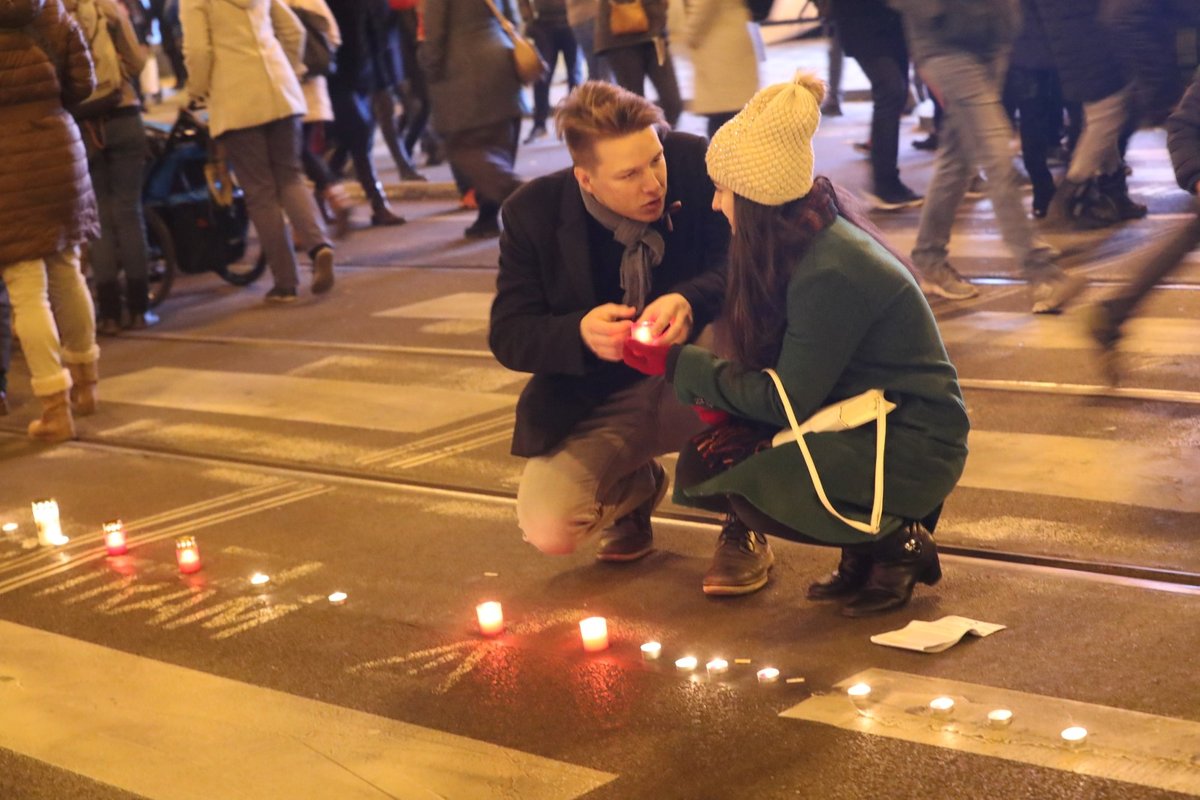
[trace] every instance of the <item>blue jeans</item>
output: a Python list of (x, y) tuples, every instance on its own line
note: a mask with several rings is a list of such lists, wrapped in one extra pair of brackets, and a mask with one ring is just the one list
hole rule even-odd
[(987, 179), (987, 190), (1005, 245), (1030, 281), (1041, 279), (1055, 272), (1049, 247), (1036, 239), (1031, 221), (1024, 208), (1012, 161), (1011, 139), (1013, 130), (1000, 98), (1006, 69), (1006, 57), (998, 56), (986, 61), (965, 53), (932, 57), (919, 65), (922, 76), (941, 96), (945, 111), (934, 176), (927, 191), (913, 254), (914, 265), (923, 272), (946, 263), (950, 236), (956, 213), (973, 176), (981, 167)]
[(135, 108), (123, 109), (101, 121), (104, 147), (89, 146), (89, 170), (97, 201), (101, 224), (101, 237), (90, 245), (91, 264), (98, 284), (115, 283), (122, 271), (128, 279), (145, 282), (147, 278), (147, 249), (141, 195), (147, 144), (142, 117)]

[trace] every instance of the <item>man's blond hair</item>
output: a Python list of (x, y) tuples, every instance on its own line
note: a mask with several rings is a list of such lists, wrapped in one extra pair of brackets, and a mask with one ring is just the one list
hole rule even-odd
[(595, 165), (595, 145), (597, 141), (631, 135), (652, 126), (664, 131), (667, 127), (661, 109), (643, 97), (610, 83), (598, 81), (588, 81), (577, 87), (560, 103), (555, 113), (555, 123), (559, 138), (565, 142), (575, 165), (588, 168)]

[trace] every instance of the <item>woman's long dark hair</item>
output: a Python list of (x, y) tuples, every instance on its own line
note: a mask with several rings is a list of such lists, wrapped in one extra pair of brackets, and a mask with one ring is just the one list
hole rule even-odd
[(911, 263), (887, 243), (879, 229), (869, 221), (852, 195), (836, 187), (825, 177), (819, 175), (814, 182), (814, 190), (803, 197), (780, 206), (767, 206), (736, 195), (734, 201), (735, 228), (731, 240), (724, 314), (728, 339), (735, 359), (753, 370), (774, 366), (778, 360), (787, 324), (787, 288), (793, 266), (804, 254), (817, 234), (826, 226), (819, 221), (840, 215), (875, 239), (911, 271)]

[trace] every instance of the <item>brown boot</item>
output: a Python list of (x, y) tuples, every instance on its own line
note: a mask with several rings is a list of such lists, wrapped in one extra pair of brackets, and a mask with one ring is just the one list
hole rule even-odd
[(72, 412), (76, 416), (88, 416), (95, 413), (97, 405), (98, 362), (93, 361), (84, 363), (66, 365), (71, 376), (73, 384), (70, 391), (70, 403)]
[(28, 433), (31, 438), (42, 441), (56, 443), (75, 438), (76, 434), (66, 391), (39, 397), (43, 407), (42, 419), (32, 421), (28, 428)]

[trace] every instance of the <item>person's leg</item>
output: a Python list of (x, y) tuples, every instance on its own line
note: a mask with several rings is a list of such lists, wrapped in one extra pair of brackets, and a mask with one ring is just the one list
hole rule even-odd
[(12, 330), (12, 309), (5, 283), (0, 278), (0, 416), (6, 415), (8, 411), (6, 392), (8, 388), (8, 374), (11, 363), (11, 348), (13, 339)]
[(61, 338), (61, 360), (71, 376), (70, 399), (71, 408), (79, 417), (94, 413), (97, 404), (96, 389), (98, 378), (98, 360), (100, 352), (95, 339), (95, 320), (92, 299), (80, 270), (79, 248), (69, 248), (46, 258), (48, 297)]
[(244, 192), (248, 214), (256, 230), (275, 283), (269, 298), (283, 300), (294, 298), (298, 282), (297, 266), (290, 229), (284, 217), (268, 142), (268, 125), (230, 131), (218, 137), (226, 147), (227, 155)]
[(596, 54), (594, 48), (596, 19), (592, 18), (573, 26), (572, 30), (575, 39), (583, 53), (587, 68), (587, 80), (613, 81), (611, 69), (603, 57)]
[(669, 46), (664, 39), (661, 46), (661, 61), (659, 50), (653, 45), (646, 45), (643, 54), (646, 60), (645, 71), (658, 96), (658, 103), (663, 110), (666, 121), (673, 128), (677, 123), (683, 111), (683, 105), (675, 69)]
[(149, 296), (147, 246), (142, 199), (143, 175), (147, 147), (144, 123), (139, 113), (128, 113), (112, 117), (106, 126), (112, 214), (120, 270), (125, 274), (125, 295), (132, 328), (143, 328), (148, 324)]
[(410, 158), (409, 154), (404, 148), (397, 122), (397, 114), (395, 102), (395, 96), (391, 87), (376, 90), (372, 96), (372, 106), (375, 119), (378, 121), (380, 132), (397, 168), (400, 178), (407, 181), (426, 181), (425, 177), (417, 171)]
[(446, 144), (449, 158), (454, 168), (468, 185), (475, 190), (479, 204), (479, 215), (476, 221), (464, 234), (470, 238), (488, 238), (499, 234), (498, 215), (500, 207), (506, 198), (522, 184), (515, 174), (514, 168), (520, 120), (516, 119), (457, 132), (447, 137)]
[(642, 50), (649, 49), (652, 53), (654, 48), (652, 44), (646, 44), (629, 47), (619, 47), (605, 51), (600, 57), (607, 66), (612, 75), (612, 80), (619, 86), (640, 96), (645, 95), (646, 59)]
[(89, 259), (98, 300), (99, 328), (104, 335), (114, 335), (120, 332), (122, 317), (122, 294), (119, 282), (119, 270), (112, 181), (113, 170), (108, 149), (94, 146), (90, 137), (84, 137), (88, 144), (88, 168), (95, 196), (100, 225), (100, 236), (89, 243)]
[(567, 75), (569, 91), (583, 82), (580, 48), (571, 27), (565, 24), (554, 27), (553, 32), (556, 50), (562, 54)]
[(301, 147), (301, 124), (299, 115), (270, 123), (267, 127), (267, 144), (270, 157), (270, 166), (279, 201), (296, 232), (296, 239), (312, 259), (314, 276), (311, 290), (316, 294), (327, 292), (334, 282), (332, 245), (327, 235), (314, 199), (303, 180), (299, 154)]
[(1127, 87), (1098, 101), (1083, 104), (1084, 125), (1066, 174), (1066, 179), (1078, 185), (1096, 176), (1110, 174), (1120, 166), (1121, 160), (1118, 139), (1128, 118), (1130, 109), (1131, 87)]
[(1033, 212), (1035, 217), (1044, 217), (1054, 189), (1054, 181), (1048, 165), (1048, 127), (1053, 124), (1053, 117), (1057, 109), (1049, 92), (1045, 71), (1013, 68), (1010, 73), (1011, 90), (1018, 112), (1020, 136), (1023, 162), (1031, 181), (1033, 194)]
[(524, 143), (529, 144), (546, 135), (546, 125), (550, 108), (549, 99), (550, 85), (557, 62), (557, 50), (552, 30), (546, 24), (535, 21), (529, 27), (529, 32), (535, 46), (549, 67), (546, 73), (532, 86), (534, 103), (532, 126), (529, 134)]
[(824, 25), (824, 32), (828, 41), (827, 54), (828, 94), (821, 108), (822, 113), (828, 116), (841, 116), (842, 112), (840, 106), (842, 77), (844, 70), (844, 53), (836, 25), (828, 20)]
[(737, 112), (732, 111), (713, 114), (707, 114), (707, 136), (711, 139), (716, 133), (719, 128), (734, 117)]
[(394, 213), (387, 200), (373, 164), (371, 149), (374, 130), (374, 122), (369, 96), (356, 93), (343, 87), (330, 84), (330, 96), (335, 118), (335, 130), (339, 143), (347, 149), (353, 161), (356, 175), (372, 208), (372, 225), (399, 225), (405, 222), (404, 218)]
[(858, 63), (872, 85), (873, 113), (871, 127), (871, 154), (873, 183), (876, 195), (886, 202), (900, 199), (896, 195), (903, 185), (900, 180), (898, 166), (899, 132), (901, 118), (907, 94), (907, 64), (901, 62), (893, 55), (886, 54), (878, 56), (859, 58)]

